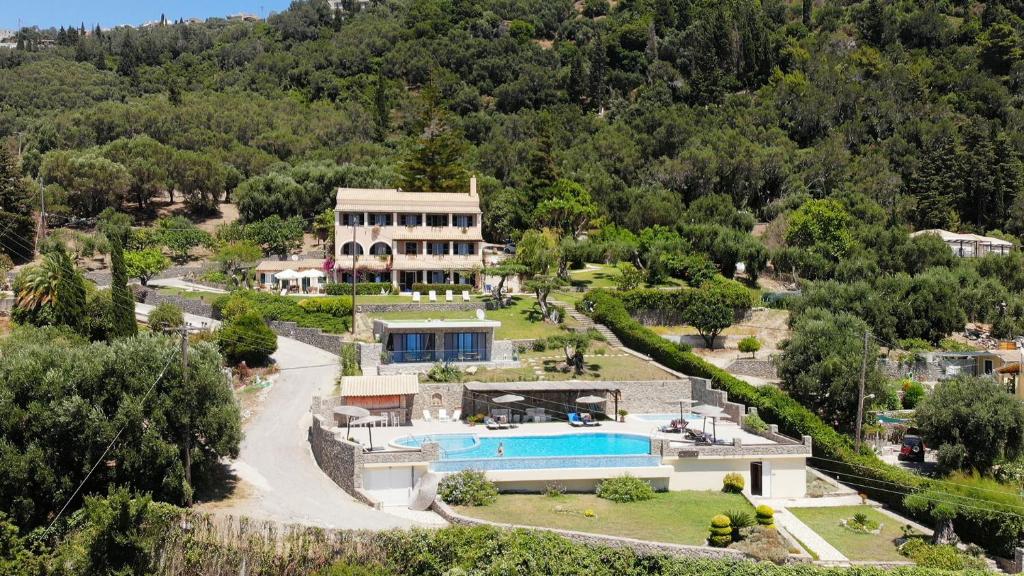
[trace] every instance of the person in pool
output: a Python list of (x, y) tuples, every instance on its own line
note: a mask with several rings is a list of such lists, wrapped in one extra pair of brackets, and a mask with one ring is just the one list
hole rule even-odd
[(504, 449), (503, 442), (499, 442), (499, 444), (497, 448), (497, 456), (499, 457), (503, 457), (504, 455)]

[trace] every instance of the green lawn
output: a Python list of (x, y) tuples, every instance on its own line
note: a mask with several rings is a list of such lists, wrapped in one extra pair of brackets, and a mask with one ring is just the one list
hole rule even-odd
[(543, 370), (545, 380), (566, 380), (570, 379), (623, 381), (638, 380), (664, 380), (675, 379), (674, 376), (646, 361), (612, 348), (603, 343), (597, 343), (592, 345), (585, 357), (586, 371), (578, 376), (564, 366), (564, 354), (561, 348), (542, 351), (529, 350), (519, 356), (521, 367), (512, 369), (480, 369), (473, 375), (465, 374), (463, 381), (499, 382), (532, 381), (539, 379), (535, 371), (539, 368)]
[[(891, 517), (878, 512), (875, 508), (868, 506), (843, 506), (841, 507), (809, 508), (789, 508), (789, 511), (806, 524), (839, 551), (852, 560), (873, 560), (878, 561), (897, 560), (906, 560), (896, 549), (895, 540), (902, 536), (901, 524)], [(840, 525), (840, 521), (852, 518), (857, 513), (865, 513), (869, 519), (882, 524), (881, 534), (876, 535), (855, 532)]]
[[(562, 328), (558, 325), (542, 321), (539, 310), (533, 297), (514, 297), (512, 306), (495, 310), (487, 310), (485, 315), (488, 319), (501, 321), (502, 325), (496, 332), (496, 339), (518, 339), (543, 338), (562, 333)], [(388, 312), (367, 314), (374, 319), (397, 320), (415, 320), (438, 319), (452, 320), (476, 318), (476, 311), (439, 312), (435, 311), (418, 311), (416, 312)], [(567, 318), (564, 326), (571, 327), (573, 321)]]
[[(653, 500), (631, 503), (617, 503), (599, 498), (592, 494), (570, 494), (558, 496), (508, 494), (500, 496), (494, 505), (483, 507), (456, 507), (461, 514), (497, 522), (562, 529), (689, 545), (703, 545), (707, 539), (711, 516), (730, 510), (742, 510), (752, 513), (753, 509), (743, 496), (712, 491), (659, 492)], [(585, 510), (593, 510), (594, 516), (589, 518), (584, 515)]]

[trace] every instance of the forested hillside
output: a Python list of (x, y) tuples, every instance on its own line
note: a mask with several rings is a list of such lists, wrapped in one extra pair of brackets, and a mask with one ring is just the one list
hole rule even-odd
[[(399, 0), (372, 2), (362, 12), (332, 12), (324, 1), (312, 0), (257, 23), (218, 20), (99, 31), (72, 22), (67, 29), (23, 31), (17, 50), (0, 50), (0, 134), (19, 142), (29, 175), (42, 175), (53, 212), (92, 217), (110, 203), (145, 207), (155, 195), (177, 189), (196, 211), (210, 211), (231, 191), (245, 219), (277, 213), (311, 216), (331, 204), (331, 185), (463, 188), (468, 171), (482, 175), (488, 240), (513, 239), (528, 226), (532, 209), (555, 178), (564, 177), (584, 185), (609, 221), (634, 230), (655, 224), (678, 225), (687, 203), (717, 192), (765, 222), (810, 198), (836, 197), (881, 225), (1024, 233), (1021, 166), (1024, 4), (1015, 0), (804, 2), (776, 0), (585, 0)], [(451, 169), (400, 180), (398, 167), (426, 149)]]

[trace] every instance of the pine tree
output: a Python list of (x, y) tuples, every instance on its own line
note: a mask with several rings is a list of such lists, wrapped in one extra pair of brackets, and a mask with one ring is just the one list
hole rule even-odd
[(588, 92), (590, 109), (597, 111), (602, 111), (605, 101), (605, 95), (606, 87), (605, 80), (607, 55), (603, 39), (598, 37), (591, 48)]
[(120, 221), (107, 226), (105, 231), (110, 243), (110, 251), (112, 278), (111, 285), (111, 296), (113, 312), (113, 320), (110, 335), (115, 338), (134, 336), (137, 332), (134, 310), (134, 300), (127, 286), (128, 278), (123, 252), (127, 239), (129, 228)]
[(387, 95), (385, 79), (382, 70), (378, 69), (377, 73), (374, 96), (375, 108), (375, 116), (377, 136), (378, 140), (384, 141), (389, 129), (390, 111)]

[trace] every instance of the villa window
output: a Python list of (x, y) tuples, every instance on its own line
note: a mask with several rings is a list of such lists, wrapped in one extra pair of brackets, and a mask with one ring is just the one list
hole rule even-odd
[(427, 226), (434, 227), (445, 227), (449, 225), (449, 214), (427, 214)]
[(446, 242), (428, 242), (426, 245), (427, 250), (427, 254), (436, 255), (447, 255), (449, 252), (449, 244)]
[(453, 226), (462, 228), (466, 228), (474, 226), (474, 215), (453, 215)]
[(403, 226), (418, 226), (422, 225), (421, 214), (399, 214), (399, 224)]
[(361, 213), (341, 213), (341, 224), (344, 226), (359, 226), (363, 225), (363, 219), (364, 215)]
[(389, 213), (372, 213), (369, 218), (372, 225), (375, 226), (392, 226), (392, 215)]

